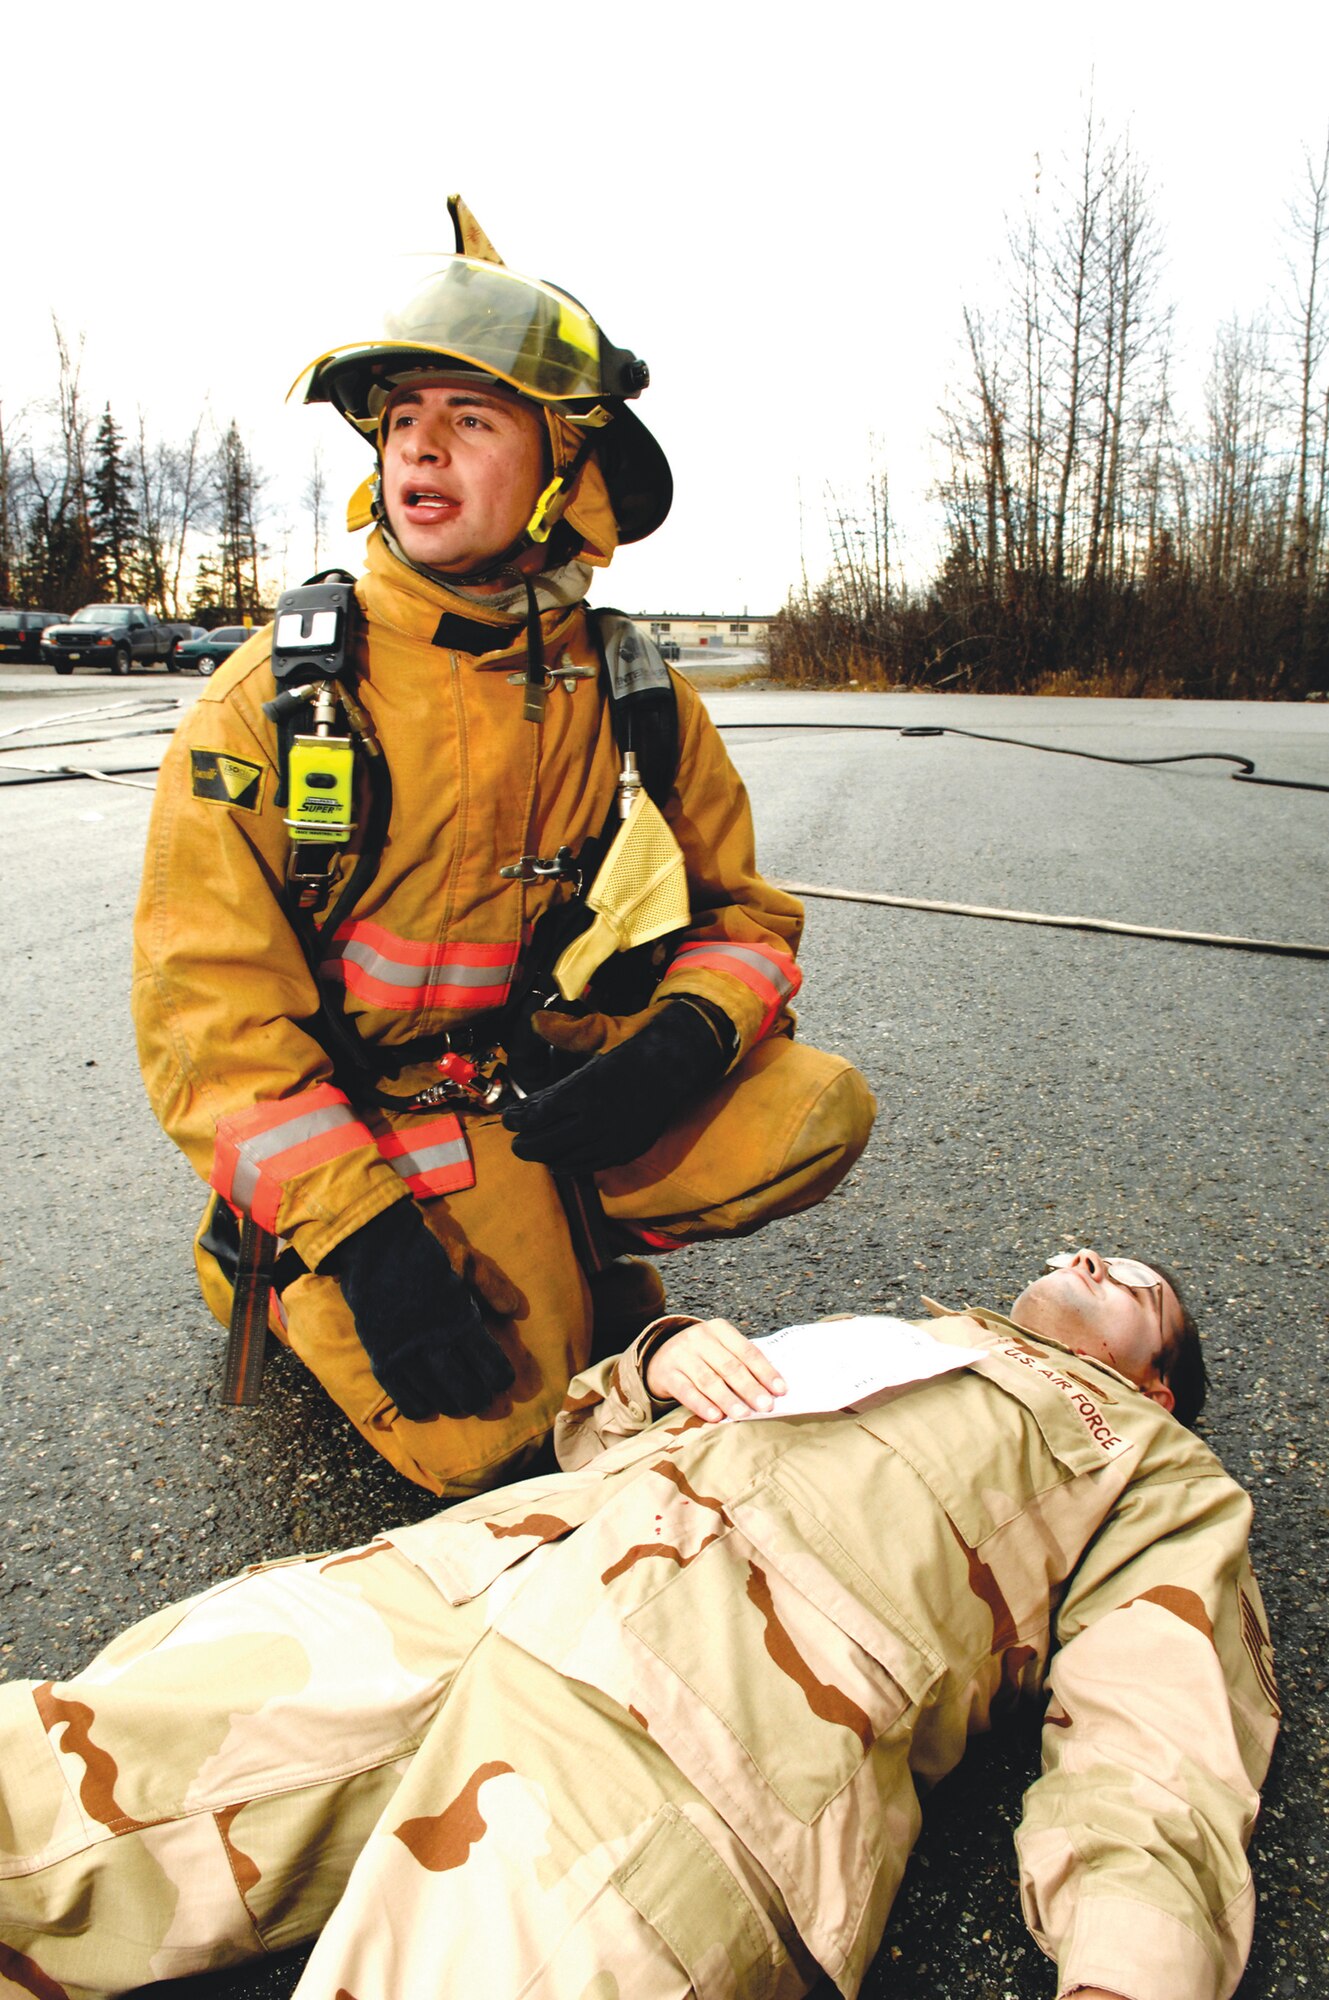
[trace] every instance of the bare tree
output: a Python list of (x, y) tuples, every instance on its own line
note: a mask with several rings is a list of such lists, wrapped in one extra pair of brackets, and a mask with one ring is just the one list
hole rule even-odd
[(1138, 548), (1127, 549), (1126, 538), (1138, 485), (1144, 441), (1155, 431), (1164, 389), (1170, 309), (1158, 310), (1155, 303), (1160, 251), (1156, 221), (1144, 171), (1127, 143), (1111, 154), (1107, 176), (1107, 225), (1102, 250), (1105, 307), (1101, 377), (1101, 427), (1085, 574), (1090, 582), (1097, 575), (1132, 575)]
[(1283, 491), (1274, 448), (1277, 390), (1266, 321), (1256, 320), (1243, 324), (1234, 320), (1220, 328), (1205, 389), (1205, 427), (1199, 442), (1200, 495), (1196, 531), (1196, 560), (1210, 590), (1227, 591), (1255, 575), (1282, 538)]
[(204, 419), (200, 414), (183, 445), (149, 441), (145, 416), (140, 410), (132, 463), (140, 536), (144, 597), (166, 618), (182, 618), (186, 612), (186, 597), (180, 586), (191, 539), (206, 510), (206, 476), (201, 443)]
[(1023, 390), (1024, 542), (1021, 569), (1038, 584), (1046, 567), (1047, 551), (1044, 485), (1047, 468), (1047, 336), (1044, 301), (1044, 254), (1040, 236), (1041, 158), (1036, 156), (1033, 200), (1025, 214), (1023, 231), (1011, 238), (1009, 247), (1018, 282), (1017, 287), (1022, 323)]
[(174, 615), (179, 616), (183, 599), (181, 589), (182, 571), (191, 534), (198, 524), (205, 505), (205, 480), (201, 439), (204, 418), (201, 414), (196, 420), (185, 445), (168, 449), (165, 465), (166, 485), (170, 500), (169, 524), (166, 535), (170, 573), (170, 594)]
[(21, 590), (20, 573), (22, 562), (22, 526), (30, 494), (22, 452), (24, 441), (24, 413), (20, 410), (16, 417), (6, 420), (4, 406), (0, 403), (0, 604), (8, 605)]
[(832, 551), (832, 591), (838, 611), (855, 625), (869, 643), (881, 643), (889, 625), (891, 585), (890, 569), (892, 529), (886, 468), (875, 439), (869, 439), (869, 471), (863, 496), (853, 499), (828, 487), (826, 495), (827, 519)]
[(1095, 256), (1104, 186), (1100, 161), (1101, 131), (1090, 103), (1086, 114), (1078, 167), (1078, 180), (1068, 213), (1061, 216), (1057, 244), (1050, 267), (1050, 291), (1062, 355), (1062, 431), (1058, 486), (1051, 527), (1051, 569), (1054, 582), (1060, 584), (1065, 574), (1067, 529), (1072, 481), (1079, 465), (1085, 416), (1085, 375), (1092, 326), (1100, 304)]
[(316, 573), (322, 569), (322, 552), (325, 529), (326, 479), (323, 455), (320, 448), (315, 448), (310, 474), (305, 490), (304, 501), (312, 518), (313, 541), (313, 568)]
[(1292, 212), (1292, 228), (1301, 252), (1300, 264), (1292, 268), (1295, 301), (1294, 330), (1296, 339), (1298, 400), (1295, 497), (1289, 562), (1294, 580), (1305, 585), (1312, 578), (1319, 555), (1319, 538), (1322, 516), (1316, 492), (1316, 457), (1323, 454), (1323, 444), (1313, 436), (1318, 410), (1317, 375), (1326, 350), (1326, 316), (1323, 293), (1325, 260), (1329, 252), (1329, 131), (1319, 168), (1313, 168), (1309, 154), (1305, 158), (1306, 185)]
[(87, 470), (89, 419), (83, 409), (81, 397), (81, 376), (84, 336), (80, 334), (76, 350), (72, 353), (59, 320), (52, 315), (59, 367), (57, 399), (57, 413), (64, 464), (64, 507), (82, 544), (91, 550), (90, 513)]

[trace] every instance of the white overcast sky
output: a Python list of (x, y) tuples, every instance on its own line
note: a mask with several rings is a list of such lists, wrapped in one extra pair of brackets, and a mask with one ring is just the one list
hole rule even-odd
[[(337, 517), (368, 456), (331, 411), (282, 405), (286, 388), (313, 355), (376, 325), (383, 259), (396, 251), (452, 248), (444, 197), (459, 188), (513, 268), (563, 284), (653, 370), (639, 409), (671, 455), (677, 485), (673, 516), (651, 542), (621, 554), (595, 594), (632, 610), (774, 610), (799, 575), (800, 541), (816, 575), (826, 482), (848, 488), (866, 471), (871, 435), (884, 447), (896, 508), (918, 565), (929, 555), (935, 410), (957, 370), (962, 305), (992, 302), (1007, 222), (1019, 214), (1040, 156), (1046, 182), (1079, 141), (1090, 92), (1110, 134), (1127, 131), (1149, 170), (1168, 254), (1163, 287), (1178, 307), (1176, 386), (1197, 404), (1217, 324), (1270, 306), (1284, 290), (1285, 215), (1329, 124), (1329, 6), (1304, 0), (1206, 7), (1126, 0), (1101, 9), (1031, 0), (935, 7), (700, 0), (563, 7), (509, 0), (478, 7), (237, 0), (201, 7), (133, 1), (93, 8), (14, 8), (6, 30), (0, 398), (8, 421), (55, 385), (50, 313), (86, 340), (83, 383), (91, 404), (170, 436), (187, 432), (201, 403), (239, 425), (271, 478), (268, 538), (298, 582), (313, 557), (300, 495), (321, 441)], [(356, 565), (359, 538), (343, 537), (324, 558)]]

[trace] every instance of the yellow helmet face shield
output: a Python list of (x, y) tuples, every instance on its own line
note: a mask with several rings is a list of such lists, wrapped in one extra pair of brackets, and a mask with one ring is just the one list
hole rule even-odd
[(390, 340), (418, 347), (446, 350), (539, 399), (555, 401), (601, 394), (599, 329), (584, 308), (551, 287), (480, 260), (454, 256), (429, 275), (404, 305), (387, 315), (383, 332)]
[(394, 356), (408, 354), (460, 361), (543, 403), (576, 402), (638, 393), (645, 373), (643, 364), (604, 341), (595, 320), (577, 302), (551, 286), (474, 258), (460, 256), (437, 259), (404, 302), (386, 314), (381, 335), (328, 350), (304, 371), (294, 388), (305, 385), (305, 401), (334, 400), (360, 428), (368, 429), (371, 416), (364, 385), (392, 367)]

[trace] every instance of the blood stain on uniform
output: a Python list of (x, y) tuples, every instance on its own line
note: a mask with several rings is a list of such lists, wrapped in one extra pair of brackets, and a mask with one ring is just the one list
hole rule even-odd
[(685, 1500), (717, 1513), (727, 1522), (729, 1517), (722, 1502), (717, 1498), (700, 1494), (692, 1487), (679, 1467), (667, 1460), (656, 1461), (651, 1469), (676, 1487)]

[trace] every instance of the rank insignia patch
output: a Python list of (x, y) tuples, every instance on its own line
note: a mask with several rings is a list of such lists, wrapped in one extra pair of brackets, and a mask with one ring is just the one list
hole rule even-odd
[(256, 813), (260, 810), (264, 775), (262, 766), (218, 752), (199, 749), (191, 749), (192, 790), (194, 797)]

